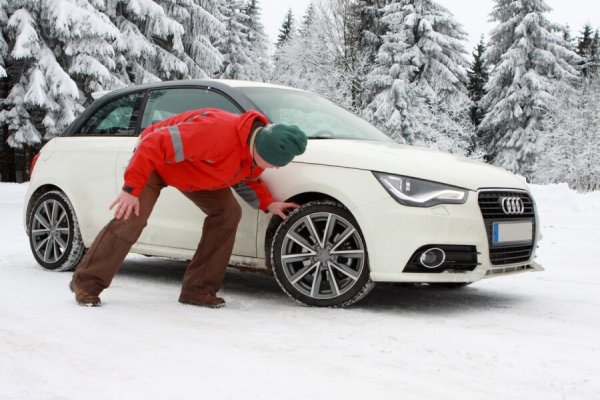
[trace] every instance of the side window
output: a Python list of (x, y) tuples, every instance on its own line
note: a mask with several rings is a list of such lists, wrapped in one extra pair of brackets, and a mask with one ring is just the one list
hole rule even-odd
[(241, 113), (240, 109), (230, 100), (223, 95), (207, 89), (185, 88), (176, 88), (172, 89), (155, 90), (150, 92), (142, 119), (141, 130), (152, 124), (165, 119), (173, 115), (187, 111), (202, 108), (217, 108), (237, 114)]
[(114, 100), (104, 105), (89, 118), (79, 131), (79, 135), (104, 135), (127, 136), (134, 135), (141, 102), (143, 98), (143, 93), (134, 93), (136, 94), (127, 95)]

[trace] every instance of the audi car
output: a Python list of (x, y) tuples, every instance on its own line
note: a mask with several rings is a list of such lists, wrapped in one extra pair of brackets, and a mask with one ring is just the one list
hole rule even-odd
[[(369, 123), (316, 94), (293, 88), (262, 83), (227, 80), (186, 80), (134, 86), (96, 95), (96, 99), (62, 134), (46, 143), (32, 163), (32, 174), (25, 201), (24, 222), (34, 259), (44, 268), (57, 271), (73, 270), (102, 227), (113, 217), (107, 207), (122, 188), (124, 174), (140, 132), (150, 124), (190, 109), (217, 108), (238, 114), (254, 109), (266, 115), (272, 123), (295, 124), (309, 135), (307, 151), (285, 167), (264, 172), (263, 177), (275, 199), (301, 205), (284, 219), (255, 209), (238, 197), (243, 213), (230, 263), (231, 267), (264, 271), (274, 276), (283, 291), (301, 304), (341, 308), (362, 299), (379, 282), (421, 283), (449, 288), (459, 288), (482, 279), (543, 269), (534, 259), (540, 234), (535, 202), (524, 179), (504, 170), (477, 161), (429, 149), (397, 144)], [(176, 189), (164, 189), (146, 227), (132, 251), (139, 254), (190, 260), (200, 239), (204, 214)]]

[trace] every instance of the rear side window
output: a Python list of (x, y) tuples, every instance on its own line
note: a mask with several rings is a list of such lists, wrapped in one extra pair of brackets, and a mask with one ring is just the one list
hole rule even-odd
[(206, 89), (190, 88), (175, 88), (173, 89), (164, 89), (151, 91), (147, 100), (141, 126), (142, 130), (148, 126), (174, 115), (190, 110), (202, 108), (216, 108), (240, 115), (241, 111), (228, 97), (214, 91)]
[(79, 131), (79, 135), (102, 135), (131, 136), (135, 134), (135, 129), (139, 113), (140, 105), (143, 98), (143, 93), (136, 93), (127, 95), (111, 101), (104, 105), (91, 116)]

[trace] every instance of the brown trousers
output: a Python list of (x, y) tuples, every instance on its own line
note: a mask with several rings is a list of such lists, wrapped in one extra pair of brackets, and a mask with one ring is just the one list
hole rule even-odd
[[(206, 215), (204, 222), (201, 240), (193, 257), (187, 268), (183, 279), (181, 295), (186, 297), (209, 293), (215, 295), (222, 285), (225, 273), (233, 248), (237, 227), (241, 217), (241, 208), (229, 188), (211, 191), (181, 192), (199, 207)], [(127, 220), (112, 219), (100, 232), (75, 271), (73, 279), (76, 285), (91, 295), (99, 295), (111, 282), (132, 246), (136, 242), (143, 230), (162, 189), (166, 186), (156, 173), (152, 173), (139, 198), (140, 203), (139, 216), (132, 213)]]

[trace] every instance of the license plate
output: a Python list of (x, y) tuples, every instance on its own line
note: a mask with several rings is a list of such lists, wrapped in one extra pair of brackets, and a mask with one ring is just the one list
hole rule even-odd
[(493, 236), (492, 241), (493, 245), (514, 244), (525, 244), (533, 242), (533, 225), (532, 221), (517, 221), (513, 222), (493, 222)]

